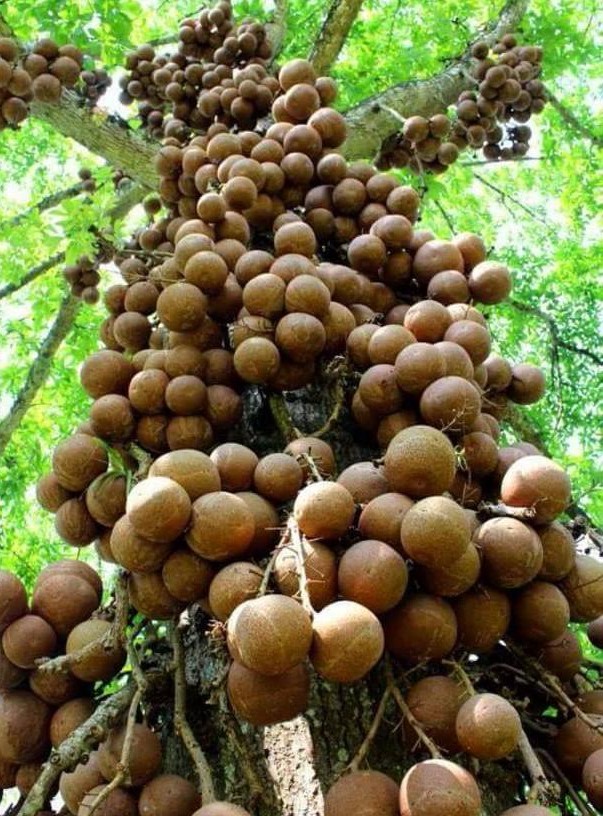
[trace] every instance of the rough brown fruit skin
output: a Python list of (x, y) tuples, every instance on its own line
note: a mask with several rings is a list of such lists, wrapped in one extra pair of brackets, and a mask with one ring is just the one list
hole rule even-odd
[(591, 643), (598, 648), (603, 648), (603, 616), (599, 616), (590, 622), (587, 628), (587, 633)]
[(583, 786), (591, 804), (598, 808), (603, 808), (603, 749), (599, 749), (591, 754), (586, 761), (582, 771), (582, 776)]
[(221, 487), (220, 476), (217, 468), (208, 455), (200, 451), (188, 449), (184, 449), (164, 454), (154, 461), (149, 471), (149, 476), (163, 476), (171, 479), (181, 485), (186, 491), (192, 501), (205, 494), (211, 492), (219, 491)]
[(221, 561), (231, 559), (245, 552), (251, 544), (255, 533), (255, 524), (254, 517), (244, 501), (236, 495), (223, 491), (219, 491), (203, 495), (193, 503), (191, 524), (186, 536), (187, 543), (195, 553), (211, 561)]
[[(312, 437), (301, 437), (287, 444), (285, 452), (296, 457), (306, 454), (312, 457), (320, 473), (325, 476), (332, 475), (336, 472), (336, 464), (334, 454), (330, 445), (320, 438)], [(300, 463), (306, 477), (309, 475), (309, 468), (302, 458)]]
[(54, 473), (50, 473), (42, 477), (38, 482), (36, 486), (36, 497), (39, 503), (42, 507), (50, 512), (56, 513), (56, 512), (64, 502), (73, 497), (73, 493), (60, 485)]
[(13, 763), (22, 764), (35, 761), (45, 756), (49, 745), (49, 727), (52, 709), (30, 691), (19, 690), (0, 693), (0, 759)]
[(477, 582), (480, 572), (480, 558), (477, 548), (471, 542), (462, 556), (446, 567), (419, 567), (417, 574), (423, 587), (432, 594), (447, 597), (455, 597), (467, 591)]
[[(553, 743), (554, 754), (561, 768), (572, 781), (579, 781), (585, 762), (592, 753), (603, 748), (603, 734), (577, 717), (573, 717), (562, 725)], [(595, 723), (599, 726), (603, 725), (603, 715), (590, 715)]]
[[(456, 718), (461, 705), (467, 697), (467, 692), (463, 687), (447, 676), (434, 675), (424, 678), (413, 685), (406, 694), (406, 702), (412, 713), (428, 736), (440, 747), (452, 753), (457, 753), (461, 750), (456, 733)], [(413, 729), (409, 727), (408, 732), (412, 740), (416, 735)]]
[(458, 644), (466, 649), (480, 654), (490, 652), (509, 628), (511, 616), (511, 607), (508, 595), (493, 588), (484, 586), (471, 590), (454, 601), (453, 607), (457, 622), (458, 632)]
[(384, 542), (398, 551), (401, 550), (400, 532), (402, 520), (407, 512), (413, 505), (413, 501), (408, 497), (398, 493), (385, 493), (371, 500), (362, 511), (358, 523), (359, 533), (366, 538), (376, 539)]
[(533, 508), (534, 512), (534, 521), (539, 524), (551, 522), (568, 507), (571, 497), (571, 484), (566, 472), (558, 465), (544, 456), (526, 456), (513, 463), (504, 475), (501, 486), (501, 497), (503, 502), (511, 506)]
[(385, 646), (393, 655), (407, 663), (414, 664), (427, 660), (440, 659), (452, 651), (457, 637), (457, 628), (456, 619), (451, 606), (444, 600), (428, 595), (416, 594), (403, 601), (401, 605), (389, 613), (384, 620)]
[(227, 692), (232, 707), (238, 716), (255, 726), (264, 726), (287, 721), (302, 713), (308, 706), (310, 683), (308, 670), (305, 664), (298, 664), (282, 674), (268, 677), (248, 669), (235, 660), (230, 667), (227, 680)]
[(7, 627), (2, 636), (2, 648), (7, 658), (15, 665), (23, 669), (35, 669), (37, 659), (44, 657), (52, 657), (56, 650), (58, 641), (57, 636), (52, 626), (39, 616), (30, 614), (22, 617), (12, 623)]
[(303, 482), (303, 472), (301, 467), (293, 457), (284, 453), (272, 453), (259, 460), (253, 475), (254, 486), (257, 492), (266, 498), (277, 503), (283, 503), (291, 500), (296, 496)]
[(356, 681), (367, 674), (379, 660), (383, 652), (384, 644), (383, 630), (380, 622), (372, 612), (360, 604), (350, 601), (338, 601), (327, 606), (314, 617), (313, 624), (314, 633), (310, 658), (315, 669), (322, 677), (333, 682), (348, 683)]
[(171, 774), (164, 774), (156, 777), (145, 785), (140, 794), (138, 805), (139, 816), (189, 816), (199, 806), (201, 799), (193, 784), (180, 776)]
[(432, 426), (445, 429), (454, 432), (466, 432), (474, 423), (481, 410), (481, 398), (477, 389), (466, 379), (456, 376), (447, 376), (439, 379), (429, 385), (422, 394), (420, 402), (420, 410), (422, 418)]
[(578, 672), (582, 663), (583, 655), (579, 639), (572, 630), (566, 630), (560, 637), (539, 647), (536, 651), (537, 659), (545, 668), (564, 682), (571, 680)]
[(304, 660), (308, 653), (312, 642), (312, 624), (308, 615), (298, 602), (285, 596), (267, 595), (262, 597), (246, 601), (236, 608), (229, 618), (227, 632), (227, 641), (229, 650), (233, 658), (251, 670), (270, 676), (283, 673)]
[(73, 498), (62, 504), (55, 516), (55, 528), (57, 533), (66, 543), (78, 548), (89, 545), (98, 537), (100, 530), (97, 524), (88, 511), (84, 499), (80, 498)]
[(342, 776), (333, 784), (326, 794), (324, 816), (349, 816), (353, 814), (357, 816), (399, 816), (398, 801), (399, 789), (397, 783), (386, 775), (377, 771), (356, 771)]
[(384, 613), (400, 602), (406, 590), (408, 582), (408, 571), (403, 557), (391, 547), (383, 542), (375, 540), (364, 540), (355, 544), (345, 552), (339, 563), (338, 576), (339, 592), (344, 599), (354, 601), (363, 605), (377, 615)]
[(213, 566), (196, 555), (187, 548), (177, 550), (168, 557), (162, 568), (162, 579), (169, 593), (178, 600), (187, 604), (197, 601), (206, 596), (211, 582), (215, 574)]
[(131, 523), (127, 514), (117, 521), (111, 533), (110, 542), (111, 553), (116, 562), (128, 570), (139, 573), (151, 573), (160, 569), (173, 547), (173, 543), (157, 543), (148, 540), (138, 534)]
[(429, 567), (449, 566), (463, 555), (470, 543), (470, 530), (464, 511), (456, 502), (443, 496), (432, 496), (419, 501), (405, 514), (401, 524), (401, 542), (403, 550), (416, 562)]
[(159, 572), (145, 574), (131, 574), (128, 583), (130, 601), (137, 611), (149, 618), (153, 619), (166, 620), (181, 612), (185, 605), (170, 594)]
[(94, 569), (84, 562), (73, 559), (64, 559), (52, 563), (47, 566), (39, 573), (36, 588), (42, 584), (47, 578), (59, 572), (77, 576), (83, 578), (90, 584), (97, 594), (99, 604), (101, 599), (103, 591), (103, 586), (101, 578)]
[(125, 477), (116, 474), (106, 475), (99, 477), (88, 487), (85, 498), (87, 510), (95, 521), (104, 527), (111, 528), (125, 512), (127, 492), (127, 486)]
[(106, 471), (108, 464), (107, 455), (99, 440), (84, 434), (76, 434), (58, 445), (54, 450), (52, 460), (54, 472), (60, 484), (68, 490), (78, 493), (82, 491), (98, 476)]
[[(317, 611), (336, 600), (338, 587), (337, 576), (337, 559), (333, 550), (320, 542), (304, 541), (304, 561), (308, 593), (312, 607)], [(297, 555), (288, 548), (283, 548), (278, 553), (274, 567), (274, 576), (281, 594), (299, 597), (299, 569)]]
[(535, 581), (523, 588), (512, 600), (512, 625), (515, 636), (522, 642), (535, 643), (547, 643), (561, 636), (565, 631), (570, 619), (569, 604), (560, 589), (552, 583), (541, 581)]
[(247, 490), (252, 484), (254, 472), (259, 460), (257, 455), (249, 448), (237, 443), (224, 443), (213, 450), (210, 457), (220, 474), (222, 489), (226, 491), (235, 492)]
[(27, 596), (25, 588), (21, 581), (14, 575), (10, 572), (5, 570), (0, 570), (0, 633), (11, 623), (26, 614), (27, 610)]
[(82, 657), (72, 663), (70, 667), (71, 671), (77, 678), (86, 682), (95, 682), (112, 678), (122, 666), (125, 660), (125, 653), (120, 649), (107, 652), (99, 641), (107, 634), (111, 627), (110, 622), (97, 619), (93, 619), (79, 624), (71, 631), (66, 643), (66, 654), (78, 652), (92, 642), (98, 642), (98, 646)]
[(234, 610), (242, 603), (255, 597), (260, 587), (264, 572), (252, 562), (235, 562), (224, 567), (216, 574), (209, 587), (208, 600), (211, 612), (218, 620), (226, 621)]
[(542, 371), (539, 367), (528, 364), (517, 364), (512, 367), (512, 377), (507, 392), (510, 399), (519, 404), (530, 404), (536, 402), (543, 396), (546, 389), (546, 383), (544, 375)]
[[(111, 791), (107, 798), (93, 812), (95, 816), (138, 816), (138, 811), (136, 800), (133, 795), (120, 788)], [(91, 807), (98, 796), (106, 786), (100, 785), (86, 793), (77, 812), (77, 816), (89, 816), (92, 812)]]
[(191, 513), (191, 502), (185, 489), (176, 482), (165, 477), (149, 477), (136, 485), (129, 493), (126, 505), (126, 509), (129, 520), (138, 533), (149, 540), (161, 543), (171, 542), (180, 536), (188, 524)]
[(603, 565), (594, 558), (584, 555), (576, 555), (575, 564), (571, 571), (561, 582), (560, 587), (569, 602), (570, 608), (571, 620), (583, 622), (592, 621), (603, 614)]
[(98, 751), (91, 752), (87, 764), (78, 764), (72, 772), (62, 772), (59, 783), (59, 791), (64, 801), (71, 813), (76, 814), (86, 793), (93, 788), (103, 784), (104, 778), (101, 773), (98, 762)]
[(496, 586), (509, 589), (518, 587), (528, 583), (539, 573), (543, 562), (543, 551), (541, 542), (533, 528), (516, 519), (510, 518), (493, 518), (482, 524), (474, 537), (475, 544), (481, 550), (482, 560), (482, 573), (486, 580)]
[(389, 491), (389, 486), (383, 474), (382, 468), (370, 461), (354, 463), (340, 473), (337, 482), (346, 488), (352, 496), (356, 504), (365, 505), (374, 498)]
[[(161, 743), (157, 735), (144, 724), (135, 724), (133, 728), (132, 743), (129, 762), (130, 786), (137, 787), (145, 784), (153, 778), (161, 765), (162, 755)], [(98, 751), (98, 757), (100, 770), (107, 781), (111, 781), (117, 773), (117, 766), (120, 760), (126, 731), (125, 726), (112, 731), (106, 741), (101, 744)]]
[(353, 521), (355, 510), (354, 500), (348, 489), (337, 483), (324, 481), (311, 484), (302, 489), (294, 502), (293, 515), (301, 531), (309, 538), (317, 538), (334, 539), (342, 537), (348, 530)]
[(28, 674), (27, 670), (21, 669), (13, 664), (6, 656), (2, 647), (0, 638), (0, 691), (10, 690), (17, 687), (27, 678)]
[(87, 720), (94, 712), (96, 705), (94, 700), (90, 698), (76, 698), (65, 703), (56, 710), (53, 715), (50, 724), (50, 736), (51, 744), (56, 748), (78, 727)]
[(548, 525), (538, 528), (536, 532), (540, 537), (543, 549), (543, 564), (538, 575), (543, 579), (553, 581), (558, 581), (568, 575), (574, 565), (576, 552), (574, 543), (571, 533), (559, 522), (555, 521)]
[(516, 749), (521, 732), (521, 721), (515, 708), (500, 695), (485, 693), (474, 695), (462, 705), (457, 716), (456, 729), (458, 740), (463, 750), (482, 760), (497, 760), (509, 755)]
[(453, 445), (442, 432), (428, 426), (417, 425), (399, 432), (391, 441), (386, 452), (384, 462), (384, 474), (392, 489), (416, 499), (443, 493), (449, 489), (453, 481), (455, 473), (455, 457)]
[(468, 771), (456, 764), (442, 759), (431, 759), (417, 764), (408, 771), (402, 781), (400, 792), (400, 816), (479, 816), (481, 809), (481, 797), (476, 781)]
[(38, 669), (29, 674), (29, 684), (31, 691), (35, 693), (38, 697), (53, 706), (60, 706), (72, 699), (83, 695), (83, 685), (69, 671), (57, 672), (42, 671)]

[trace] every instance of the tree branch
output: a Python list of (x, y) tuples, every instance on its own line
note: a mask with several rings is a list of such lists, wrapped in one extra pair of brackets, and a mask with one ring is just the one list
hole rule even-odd
[[(399, 121), (386, 107), (403, 117), (414, 115), (430, 116), (446, 110), (449, 105), (455, 102), (462, 91), (473, 87), (474, 83), (468, 71), (472, 60), (469, 47), (461, 57), (455, 60), (441, 72), (429, 79), (406, 81), (364, 100), (345, 113), (348, 130), (348, 138), (342, 150), (347, 159), (371, 159), (379, 153), (382, 143), (401, 129)], [(492, 44), (503, 35), (514, 30), (527, 9), (529, 0), (507, 0), (497, 20), (491, 24), (486, 32), (478, 34), (475, 38)]]
[(65, 251), (60, 251), (55, 254), (31, 269), (18, 281), (8, 284), (0, 289), (0, 300), (9, 296), (27, 285), (49, 270), (61, 263), (65, 261)]
[(68, 293), (64, 296), (61, 306), (49, 331), (40, 348), (38, 355), (30, 368), (25, 382), (18, 393), (8, 415), (0, 423), (0, 457), (4, 452), (12, 435), (29, 409), (36, 395), (48, 377), (52, 367), (54, 356), (64, 339), (68, 335), (83, 304), (81, 300)]
[(266, 24), (268, 39), (272, 47), (272, 56), (270, 62), (273, 63), (282, 49), (286, 34), (287, 28), (286, 24), (287, 10), (287, 0), (275, 0), (275, 10), (273, 22)]
[(563, 121), (572, 129), (581, 136), (587, 139), (600, 148), (603, 146), (603, 137), (593, 134), (590, 129), (577, 117), (547, 88), (546, 91), (546, 98), (549, 103), (558, 113)]
[(327, 73), (337, 58), (344, 44), (350, 30), (360, 10), (363, 0), (332, 0), (309, 58), (319, 76)]
[(118, 117), (91, 111), (80, 103), (78, 95), (72, 91), (63, 90), (60, 102), (56, 104), (50, 104), (33, 101), (30, 106), (32, 115), (51, 125), (64, 136), (72, 138), (94, 153), (106, 159), (111, 165), (124, 171), (130, 177), (150, 189), (156, 189), (159, 181), (153, 162), (157, 147), (129, 128), (126, 122)]
[(10, 229), (15, 227), (30, 217), (33, 213), (41, 213), (57, 206), (64, 201), (68, 199), (76, 196), (84, 190), (83, 181), (62, 190), (48, 195), (32, 206), (28, 209), (4, 221), (0, 222), (0, 229)]

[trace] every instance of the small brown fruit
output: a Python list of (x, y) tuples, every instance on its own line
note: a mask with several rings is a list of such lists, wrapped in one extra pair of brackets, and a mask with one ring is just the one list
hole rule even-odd
[(457, 764), (441, 759), (434, 759), (421, 762), (413, 766), (406, 774), (402, 781), (400, 793), (400, 816), (478, 816), (481, 812), (481, 796), (475, 779), (469, 772)]
[(383, 773), (376, 771), (356, 771), (341, 776), (331, 787), (327, 792), (325, 798), (325, 816), (348, 816), (353, 813), (364, 816), (399, 816), (398, 800), (399, 788), (395, 781)]
[(521, 733), (521, 723), (518, 713), (512, 705), (499, 695), (486, 693), (475, 695), (463, 704), (457, 716), (456, 729), (458, 740), (464, 750), (479, 759), (486, 760), (496, 760), (508, 756), (516, 749)]
[(238, 716), (255, 726), (265, 726), (293, 719), (307, 708), (310, 684), (307, 667), (303, 664), (298, 664), (282, 674), (268, 677), (250, 670), (235, 660), (230, 667), (227, 682), (227, 691), (231, 705)]
[(301, 531), (309, 538), (319, 538), (334, 539), (342, 537), (349, 529), (354, 519), (355, 509), (353, 497), (345, 487), (336, 483), (324, 481), (311, 484), (301, 490), (295, 501), (293, 511), (294, 517)]

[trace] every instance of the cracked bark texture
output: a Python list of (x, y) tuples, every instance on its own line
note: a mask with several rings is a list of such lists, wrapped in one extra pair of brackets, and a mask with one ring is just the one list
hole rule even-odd
[[(264, 728), (254, 728), (238, 720), (230, 710), (225, 689), (225, 679), (228, 661), (223, 629), (219, 627), (207, 634), (211, 622), (199, 606), (190, 609), (188, 624), (184, 634), (189, 719), (211, 765), (218, 794), (249, 809), (253, 816), (324, 816), (324, 794), (353, 758), (369, 729), (385, 687), (383, 668), (379, 664), (367, 679), (350, 685), (331, 684), (313, 674), (310, 704), (305, 714), (290, 722)], [(390, 699), (383, 722), (368, 754), (366, 767), (380, 770), (400, 781), (406, 769), (423, 756), (412, 754), (413, 745), (405, 743), (398, 710)], [(251, 445), (260, 454), (281, 450), (285, 444), (274, 423), (264, 393), (252, 388), (246, 397), (244, 418), (232, 439)], [(485, 764), (480, 771), (479, 779), (484, 801), (483, 816), (495, 816), (511, 806), (520, 784), (519, 765), (509, 761), (506, 767)], [(353, 462), (380, 455), (378, 449), (354, 426), (345, 408), (338, 424), (326, 437), (335, 450), (340, 471)], [(325, 424), (332, 408), (328, 396), (316, 386), (285, 397), (294, 424), (306, 434)], [(183, 747), (175, 737), (168, 714), (163, 724), (168, 745), (166, 763), (167, 768), (190, 774), (192, 769)]]
[(337, 58), (344, 44), (350, 30), (360, 10), (363, 0), (332, 0), (320, 31), (309, 58), (318, 74), (321, 75), (327, 73)]

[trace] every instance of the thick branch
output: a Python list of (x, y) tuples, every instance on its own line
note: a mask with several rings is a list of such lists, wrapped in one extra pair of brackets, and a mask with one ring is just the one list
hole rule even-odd
[(599, 147), (603, 146), (603, 137), (597, 135), (591, 132), (589, 128), (548, 89), (546, 89), (546, 97), (548, 102), (558, 113), (563, 121), (572, 129), (581, 136), (589, 140), (594, 144)]
[(48, 195), (28, 209), (0, 223), (0, 229), (10, 229), (16, 227), (35, 213), (41, 213), (57, 206), (64, 201), (68, 199), (76, 196), (84, 190), (83, 181), (64, 189)]
[(56, 253), (44, 261), (30, 269), (20, 280), (9, 284), (0, 289), (0, 300), (5, 298), (24, 287), (39, 277), (47, 271), (51, 269), (65, 260), (65, 252), (61, 251)]
[(61, 344), (72, 328), (78, 313), (82, 305), (82, 301), (67, 293), (63, 300), (54, 322), (40, 348), (38, 355), (30, 368), (26, 379), (15, 400), (7, 417), (0, 422), (0, 456), (2, 455), (12, 435), (29, 409), (36, 395), (48, 377), (52, 367), (54, 356)]
[[(473, 87), (474, 83), (468, 70), (471, 64), (470, 48), (464, 54), (441, 72), (428, 79), (403, 82), (381, 93), (366, 99), (347, 111), (348, 138), (342, 151), (348, 159), (371, 159), (379, 153), (382, 143), (389, 137), (400, 130), (399, 116), (406, 117), (413, 115), (431, 116), (436, 113), (445, 111), (450, 104), (454, 103), (462, 91)], [(527, 9), (529, 0), (508, 0), (499, 16), (486, 32), (478, 35), (474, 40), (482, 40), (492, 44), (503, 35), (514, 30)]]
[(286, 34), (287, 28), (286, 24), (287, 10), (287, 0), (275, 0), (275, 10), (273, 22), (266, 24), (267, 35), (272, 47), (272, 55), (271, 62), (274, 62), (282, 49)]
[(53, 750), (49, 759), (29, 794), (20, 812), (20, 816), (35, 816), (43, 807), (55, 783), (62, 771), (70, 770), (77, 764), (84, 754), (95, 748), (106, 736), (111, 728), (119, 722), (132, 700), (136, 690), (134, 685), (128, 685), (100, 704), (92, 716), (72, 733), (58, 748)]
[(337, 58), (362, 5), (362, 0), (332, 0), (320, 31), (309, 58), (319, 75), (327, 73)]
[(94, 153), (104, 158), (115, 167), (124, 171), (127, 175), (148, 188), (156, 189), (159, 178), (154, 168), (153, 159), (157, 147), (151, 142), (147, 141), (128, 127), (126, 123), (118, 118), (92, 112), (80, 104), (78, 96), (72, 91), (64, 90), (60, 102), (56, 104), (48, 104), (35, 101), (31, 103), (31, 114), (48, 123), (64, 136), (72, 138)]

